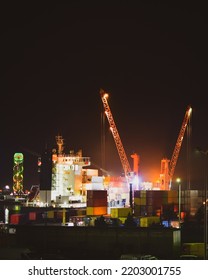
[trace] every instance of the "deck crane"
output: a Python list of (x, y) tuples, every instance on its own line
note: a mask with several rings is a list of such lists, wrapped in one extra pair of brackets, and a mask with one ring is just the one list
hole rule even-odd
[(138, 174), (139, 156), (135, 153), (130, 156), (132, 157), (134, 162), (134, 165), (133, 172), (131, 168), (125, 152), (124, 148), (114, 121), (107, 99), (108, 99), (108, 93), (107, 93), (102, 89), (101, 88), (100, 93), (106, 115), (110, 126), (110, 129), (112, 133), (118, 152), (121, 162), (124, 172), (126, 178), (128, 183), (132, 181), (135, 175), (139, 175)]
[(189, 105), (186, 110), (184, 118), (182, 124), (176, 143), (172, 156), (171, 160), (163, 159), (161, 162), (161, 172), (160, 176), (161, 180), (161, 189), (168, 190), (170, 190), (171, 186), (172, 180), (177, 162), (179, 154), (184, 136), (186, 129), (188, 123), (191, 115), (192, 109), (190, 105)]

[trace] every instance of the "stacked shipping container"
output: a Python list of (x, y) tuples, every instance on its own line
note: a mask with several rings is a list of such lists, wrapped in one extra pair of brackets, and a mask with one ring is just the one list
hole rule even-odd
[(92, 215), (106, 215), (107, 213), (107, 191), (105, 190), (88, 190), (87, 193), (87, 203), (86, 214), (91, 216)]

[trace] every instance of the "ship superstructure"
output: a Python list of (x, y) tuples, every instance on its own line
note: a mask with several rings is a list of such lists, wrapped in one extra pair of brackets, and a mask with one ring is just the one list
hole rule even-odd
[(52, 172), (52, 179), (51, 200), (58, 202), (66, 202), (72, 200), (80, 200), (80, 196), (82, 195), (82, 171), (83, 167), (90, 166), (90, 157), (82, 157), (82, 150), (80, 150), (76, 153), (71, 149), (68, 155), (63, 152), (64, 148), (64, 141), (62, 136), (57, 136), (56, 139), (58, 150), (53, 150), (52, 159), (52, 165), (53, 163)]

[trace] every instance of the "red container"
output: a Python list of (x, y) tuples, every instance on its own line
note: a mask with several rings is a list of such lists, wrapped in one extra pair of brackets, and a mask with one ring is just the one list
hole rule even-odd
[(32, 219), (33, 221), (36, 220), (36, 212), (29, 212), (29, 218), (30, 222)]
[(21, 214), (11, 214), (10, 217), (10, 224), (19, 224), (20, 222), (20, 220), (22, 216)]
[(105, 190), (87, 190), (87, 200), (88, 198), (91, 199), (105, 199), (103, 198), (107, 199), (107, 191)]
[(107, 197), (105, 198), (98, 198), (100, 199), (94, 198), (88, 198), (87, 201), (87, 207), (98, 207), (107, 206)]

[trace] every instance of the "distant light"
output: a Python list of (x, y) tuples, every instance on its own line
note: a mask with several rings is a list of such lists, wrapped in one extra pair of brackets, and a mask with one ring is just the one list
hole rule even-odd
[(38, 158), (38, 166), (41, 166), (42, 164), (41, 160), (42, 159)]
[(179, 179), (178, 177), (176, 180), (177, 183), (180, 183), (181, 181), (180, 177)]
[(68, 226), (74, 226), (74, 223), (73, 222), (69, 222), (64, 225)]
[(9, 190), (10, 188), (7, 184), (5, 187), (6, 190)]

